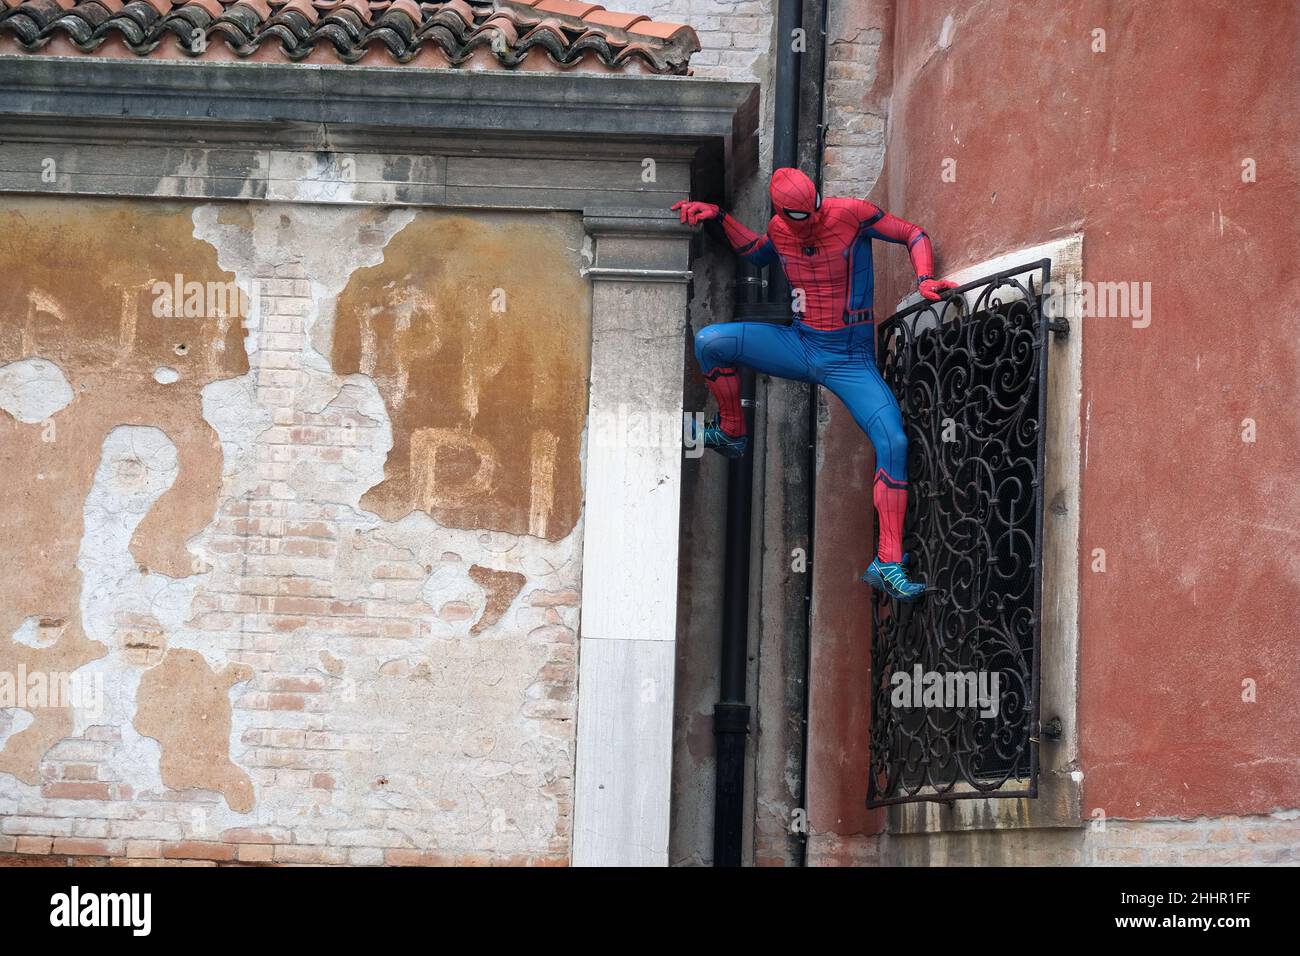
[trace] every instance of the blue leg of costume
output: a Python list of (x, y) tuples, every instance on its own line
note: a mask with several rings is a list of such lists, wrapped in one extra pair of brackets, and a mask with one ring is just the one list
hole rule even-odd
[(732, 322), (708, 326), (698, 333), (695, 340), (696, 355), (703, 371), (706, 383), (718, 404), (719, 421), (705, 426), (703, 438), (705, 447), (712, 447), (728, 457), (738, 457), (747, 451), (748, 440), (740, 395), (740, 383), (736, 368), (738, 364), (774, 376), (801, 381), (813, 381), (794, 327), (757, 322)]
[(924, 585), (908, 581), (901, 564), (902, 533), (907, 501), (907, 440), (898, 403), (877, 369), (874, 354), (874, 325), (866, 322), (830, 331), (813, 330), (796, 321), (788, 326), (754, 322), (735, 322), (708, 326), (695, 336), (696, 354), (710, 389), (719, 404), (720, 424), (706, 444), (730, 454), (742, 454), (747, 442), (735, 365), (783, 378), (823, 385), (840, 398), (874, 446), (877, 465), (873, 496), (878, 518), (880, 549), (864, 580), (900, 599), (911, 600), (924, 591)]
[(909, 581), (902, 565), (902, 539), (907, 503), (907, 457), (908, 443), (898, 402), (876, 367), (873, 324), (865, 323), (830, 332), (805, 331), (802, 337), (817, 343), (819, 381), (839, 397), (872, 443), (876, 458), (873, 495), (879, 534), (879, 551), (862, 579), (900, 600), (913, 601), (925, 591), (925, 584)]

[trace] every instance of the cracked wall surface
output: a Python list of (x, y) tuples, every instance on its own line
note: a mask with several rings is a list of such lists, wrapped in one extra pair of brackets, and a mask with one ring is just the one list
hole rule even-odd
[[(308, 863), (565, 862), (571, 809), (581, 513), (581, 461), (590, 343), (589, 294), (579, 277), (580, 221), (560, 214), (472, 214), (369, 207), (22, 199), (0, 214), (0, 460), (17, 504), (0, 517), (0, 671), (62, 669), (101, 695), (46, 710), (0, 706), (0, 852), (65, 852), (134, 859)], [(234, 281), (245, 294), (213, 309), (212, 288)], [(159, 281), (175, 285), (177, 301), (159, 317)], [(193, 281), (207, 291), (187, 316), (183, 291)]]

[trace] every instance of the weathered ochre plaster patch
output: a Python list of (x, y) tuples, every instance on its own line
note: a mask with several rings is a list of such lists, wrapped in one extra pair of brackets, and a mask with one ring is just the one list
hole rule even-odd
[[(210, 521), (220, 480), (221, 450), (215, 434), (203, 419), (200, 391), (209, 382), (242, 374), (249, 369), (237, 315), (190, 318), (155, 317), (153, 284), (173, 284), (178, 273), (186, 281), (225, 284), (235, 277), (217, 267), (215, 249), (193, 238), (189, 209), (173, 204), (86, 199), (74, 204), (58, 199), (12, 198), (0, 215), (0, 258), (11, 265), (0, 272), (0, 364), (37, 355), (56, 364), (74, 388), (75, 401), (51, 418), (52, 430), (40, 423), (22, 424), (0, 414), (0, 463), (25, 500), (22, 508), (6, 509), (0, 567), (22, 567), (25, 575), (3, 575), (30, 590), (34, 570), (62, 569), (66, 593), (75, 593), (78, 582), (66, 580), (80, 537), (81, 506), (97, 463), (104, 435), (116, 425), (153, 425), (163, 430), (180, 451), (180, 478), (139, 525), (131, 549), (141, 565), (178, 577), (194, 572), (183, 542)], [(167, 386), (154, 381), (154, 371), (162, 365), (177, 369), (181, 379)], [(0, 632), (13, 632), (0, 617)]]
[[(153, 285), (158, 282), (228, 283), (235, 277), (217, 268), (215, 249), (193, 238), (188, 206), (113, 200), (9, 197), (0, 218), (0, 366), (36, 357), (54, 364), (72, 387), (74, 399), (43, 422), (24, 422), (0, 411), (0, 467), (9, 503), (0, 516), (0, 666), (33, 665), (32, 649), (12, 644), (10, 637), (29, 616), (67, 621), (58, 643), (41, 651), (40, 666), (69, 669), (104, 655), (104, 646), (85, 638), (79, 608), (81, 578), (75, 566), (83, 531), (83, 506), (98, 464), (105, 435), (120, 424), (160, 427), (179, 449), (180, 477), (141, 521), (132, 540), (132, 556), (145, 568), (180, 577), (196, 570), (183, 544), (211, 520), (220, 483), (222, 455), (217, 436), (203, 419), (200, 391), (209, 382), (242, 374), (249, 369), (237, 315), (187, 318), (155, 317)], [(0, 769), (32, 783), (45, 750), (71, 730), (71, 712), (40, 713), (32, 725), (9, 739), (0, 758)], [(164, 386), (153, 379), (160, 365), (176, 369), (180, 380)]]
[(468, 571), (468, 576), (486, 592), (485, 607), (479, 619), (470, 630), (470, 635), (476, 635), (497, 623), (525, 584), (526, 578), (522, 573), (496, 570), (479, 565), (472, 565)]
[(138, 689), (138, 710), (132, 723), (139, 732), (158, 741), (161, 747), (160, 771), (163, 784), (174, 790), (203, 789), (221, 792), (232, 810), (247, 813), (254, 805), (253, 785), (248, 775), (231, 761), (229, 753), (231, 737), (231, 708), (229, 688), (252, 677), (252, 669), (246, 665), (230, 665), (215, 673), (201, 654), (188, 650), (170, 650), (160, 664), (144, 673)]
[(331, 361), (336, 374), (363, 373), (376, 380), (392, 419), (394, 445), (386, 463), (385, 480), (366, 495), (362, 504), (390, 521), (422, 509), (444, 525), (469, 529), (480, 528), (559, 540), (573, 530), (582, 504), (579, 447), (586, 409), (590, 334), (590, 293), (579, 274), (578, 235), (569, 217), (545, 215), (483, 215), (473, 218), (424, 209), (388, 243), (382, 264), (356, 271), (338, 299)]
[[(66, 683), (66, 679), (78, 668), (105, 655), (108, 651), (102, 644), (88, 639), (74, 620), (63, 618), (43, 618), (37, 626), (42, 642), (57, 637), (49, 646), (33, 647), (9, 639), (9, 632), (0, 637), (0, 674), (10, 675), (11, 680), (17, 681), (20, 675), (42, 674), (47, 687)], [(0, 773), (10, 773), (29, 785), (40, 784), (39, 763), (52, 746), (71, 733), (73, 726), (72, 710), (67, 700), (47, 698), (46, 702), (57, 706), (36, 707), (29, 701), (23, 706), (34, 718), (27, 727), (9, 737), (0, 755)]]

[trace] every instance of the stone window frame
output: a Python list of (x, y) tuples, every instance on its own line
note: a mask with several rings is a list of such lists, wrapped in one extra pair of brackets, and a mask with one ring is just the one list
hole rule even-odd
[[(618, 404), (641, 400), (647, 413), (681, 419), (691, 234), (666, 207), (667, 196), (730, 199), (735, 183), (753, 174), (757, 165), (758, 84), (692, 78), (171, 61), (0, 55), (0, 193), (354, 204), (575, 212), (583, 218), (592, 308), (592, 361), (587, 425)], [(571, 863), (575, 865), (664, 865), (668, 863), (681, 447), (596, 449), (586, 442), (583, 564)], [(55, 159), (56, 181), (43, 184), (40, 173), (44, 158)], [(400, 182), (384, 174), (395, 167), (408, 170)], [(647, 183), (645, 159), (654, 159), (653, 179)]]
[[(889, 805), (886, 816), (887, 833), (898, 835), (994, 830), (1082, 827), (1081, 794), (1083, 775), (1078, 758), (1079, 737), (1078, 714), (1080, 547), (1080, 494), (1082, 470), (1082, 324), (1083, 234), (1077, 233), (944, 272), (943, 278), (962, 283), (1046, 258), (1051, 260), (1050, 280), (1061, 292), (1061, 317), (1069, 321), (1068, 335), (1049, 334), (1046, 470), (1044, 498), (1042, 641), (1040, 721), (1044, 726), (1055, 717), (1061, 722), (1060, 738), (1041, 740), (1038, 798), (979, 798)], [(915, 292), (898, 303), (899, 310), (919, 300)]]

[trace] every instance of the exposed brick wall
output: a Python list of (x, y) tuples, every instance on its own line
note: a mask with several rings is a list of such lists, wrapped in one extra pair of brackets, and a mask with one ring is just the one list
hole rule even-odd
[[(114, 484), (92, 491), (81, 565), (88, 595), (87, 633), (108, 645), (108, 655), (91, 668), (105, 676), (105, 712), (44, 755), (35, 787), (0, 773), (0, 855), (64, 862), (74, 857), (124, 866), (179, 861), (201, 864), (565, 865), (571, 836), (581, 525), (562, 540), (440, 525), (421, 512), (391, 523), (358, 507), (359, 496), (381, 478), (393, 428), (387, 411), (397, 399), (365, 375), (335, 376), (321, 353), (340, 284), (380, 253), (357, 237), (381, 234), (380, 248), (415, 214), (409, 211), (266, 205), (249, 210), (256, 223), (223, 228), (211, 206), (194, 219), (244, 283), (255, 279), (261, 295), (247, 325), (250, 373), (208, 396), (206, 412), (224, 447), (225, 476), (210, 525), (190, 543), (195, 575), (171, 581), (137, 571), (127, 554), (95, 529), (94, 511), (120, 505)], [(217, 680), (214, 697), (189, 685), (155, 687), (149, 694), (183, 735), (172, 742), (139, 730), (149, 675), (195, 651)], [(231, 730), (216, 737), (214, 763), (230, 765), (203, 786), (168, 777), (167, 756), (193, 752), (204, 727), (224, 719)], [(222, 245), (270, 224), (279, 244)], [(569, 249), (580, 246), (577, 218), (563, 216)], [(200, 349), (205, 325), (184, 325), (190, 348)], [(101, 476), (122, 465), (106, 441)], [(490, 593), (501, 580), (519, 585), (513, 593)], [(251, 785), (244, 806), (240, 779)]]
[(754, 179), (743, 185), (733, 204), (735, 213), (757, 224), (767, 211), (766, 183), (771, 164), (772, 99), (771, 82), (775, 66), (773, 51), (776, 24), (774, 0), (647, 0), (637, 9), (656, 19), (689, 24), (699, 36), (702, 49), (691, 57), (690, 66), (693, 77), (760, 83), (759, 172)]
[(772, 0), (647, 0), (638, 5), (638, 10), (658, 20), (668, 20), (690, 24), (700, 38), (702, 49), (691, 57), (690, 66), (694, 76), (753, 81), (764, 79), (766, 72), (764, 61), (770, 49), (773, 13)]
[(827, 44), (824, 111), (823, 195), (868, 197), (882, 171), (887, 123), (890, 65), (885, 18), (893, 11), (890, 3), (864, 2), (829, 4), (827, 19)]
[[(823, 194), (865, 197), (874, 186), (882, 168), (888, 106), (889, 74), (888, 23), (893, 9), (890, 3), (861, 0), (845, 3), (831, 1), (827, 13), (827, 50), (824, 95), (825, 149), (823, 157)], [(692, 56), (691, 66), (694, 76), (761, 83), (763, 96), (759, 185), (764, 185), (770, 164), (771, 105), (769, 96), (774, 67), (776, 4), (773, 0), (652, 0), (642, 5), (652, 17), (689, 23), (701, 38), (702, 50)], [(755, 210), (767, 208), (761, 191), (755, 202)]]

